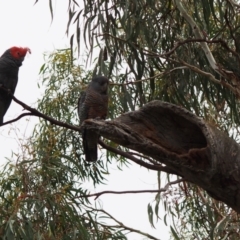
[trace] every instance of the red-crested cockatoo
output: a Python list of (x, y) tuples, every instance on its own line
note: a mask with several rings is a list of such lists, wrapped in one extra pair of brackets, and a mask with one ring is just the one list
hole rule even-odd
[[(12, 47), (4, 52), (0, 58), (0, 86), (2, 86), (5, 88), (10, 90), (13, 95), (15, 91), (15, 90), (18, 80), (18, 75), (19, 67), (21, 66), (27, 52), (31, 53), (30, 48)], [(11, 103), (12, 99), (11, 95), (3, 89), (0, 89), (0, 125), (4, 124), (3, 123), (3, 118), (9, 107)]]

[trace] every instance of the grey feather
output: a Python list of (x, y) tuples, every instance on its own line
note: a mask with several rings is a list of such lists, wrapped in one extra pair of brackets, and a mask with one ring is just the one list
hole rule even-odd
[[(92, 118), (96, 118), (105, 119), (107, 114), (108, 106), (108, 94), (107, 96), (108, 84), (109, 84), (108, 79), (102, 76), (98, 76), (93, 78), (89, 84), (85, 92), (82, 92), (78, 102), (78, 113), (80, 120), (80, 125), (87, 119)], [(95, 131), (83, 129), (85, 130), (82, 130), (83, 148), (85, 155), (85, 160), (88, 161), (93, 162), (97, 160), (97, 145), (99, 136)]]

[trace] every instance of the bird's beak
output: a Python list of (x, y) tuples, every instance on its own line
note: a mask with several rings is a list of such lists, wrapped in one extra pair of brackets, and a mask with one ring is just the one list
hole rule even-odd
[(31, 50), (29, 48), (25, 48), (28, 50), (26, 51), (30, 53), (28, 54), (31, 54)]

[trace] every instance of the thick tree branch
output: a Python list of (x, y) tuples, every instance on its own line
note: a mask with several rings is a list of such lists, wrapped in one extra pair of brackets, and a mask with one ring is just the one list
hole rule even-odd
[[(226, 203), (239, 213), (240, 211), (240, 146), (232, 139), (214, 127), (207, 124), (195, 115), (183, 108), (172, 104), (159, 101), (154, 101), (147, 104), (138, 111), (130, 112), (122, 115), (113, 121), (98, 121), (89, 119), (84, 122), (83, 127), (97, 131), (102, 136), (123, 146), (134, 150), (153, 159), (157, 162), (162, 163), (172, 171), (181, 176), (187, 181), (196, 184), (204, 189), (213, 197)], [(121, 155), (123, 152), (117, 152), (113, 149), (108, 149)], [(122, 155), (130, 158), (130, 156)]]

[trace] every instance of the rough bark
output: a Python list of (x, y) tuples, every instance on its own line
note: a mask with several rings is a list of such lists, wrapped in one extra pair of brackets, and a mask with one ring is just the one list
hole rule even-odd
[[(201, 119), (192, 113), (181, 107), (169, 103), (158, 101), (154, 101), (147, 104), (138, 111), (130, 112), (124, 114), (112, 121), (85, 120), (84, 127), (97, 131), (100, 135), (121, 145), (153, 158), (156, 162), (156, 167), (158, 163), (162, 163), (178, 175), (183, 177), (187, 181), (196, 184), (204, 189), (213, 197), (224, 202), (235, 210), (240, 213), (240, 187), (239, 183), (240, 179), (239, 171), (240, 165), (240, 147), (235, 141), (216, 128), (207, 124)], [(154, 166), (154, 161), (150, 163)]]

